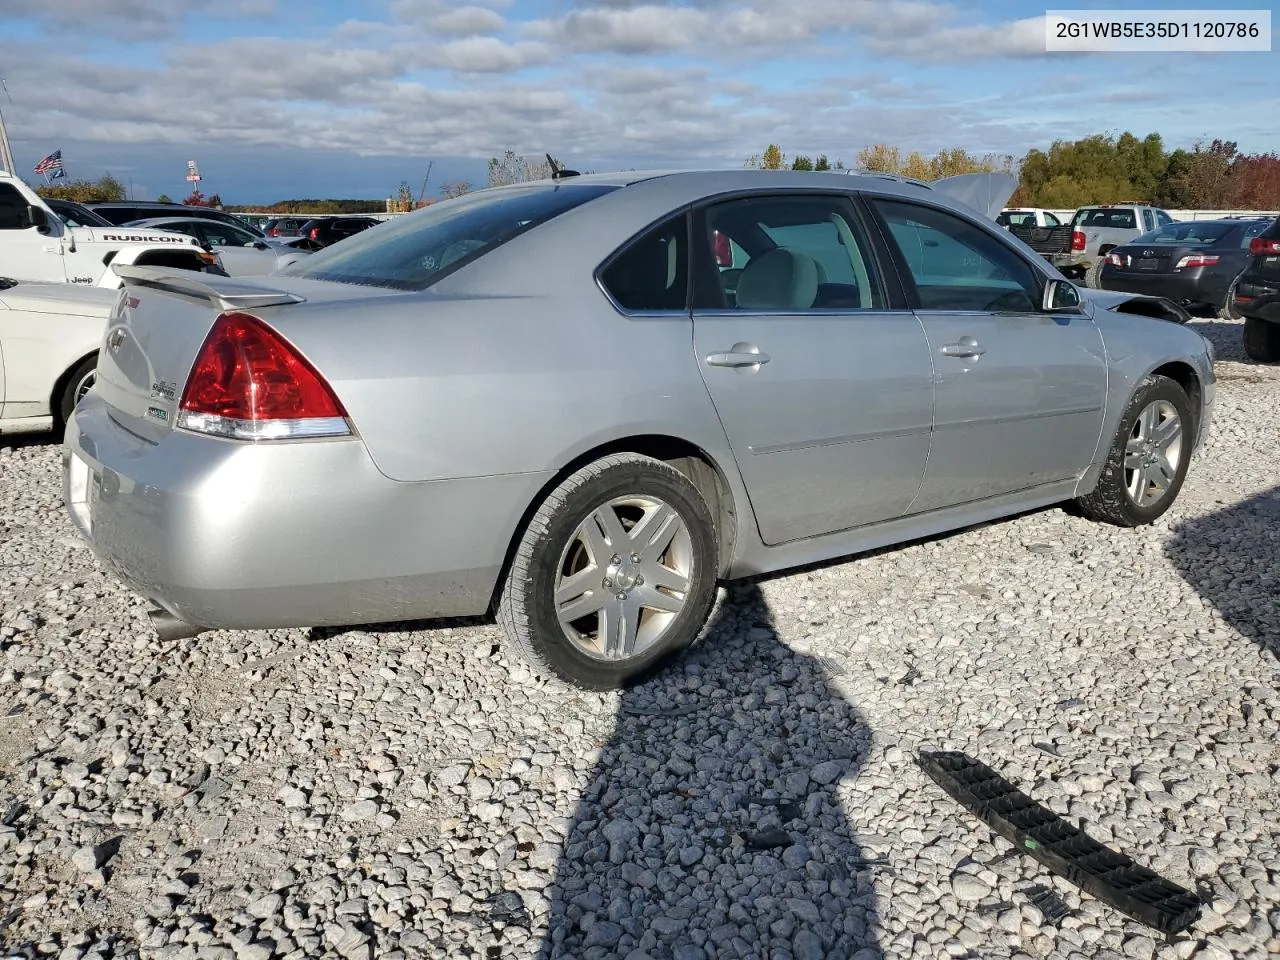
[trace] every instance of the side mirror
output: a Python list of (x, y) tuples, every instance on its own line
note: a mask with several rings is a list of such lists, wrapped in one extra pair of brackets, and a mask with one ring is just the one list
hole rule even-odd
[(1044, 312), (1079, 312), (1082, 301), (1080, 293), (1076, 286), (1067, 280), (1051, 279), (1045, 284), (1041, 307)]
[(49, 232), (49, 222), (48, 215), (44, 208), (36, 205), (29, 205), (27, 208), (27, 217), (29, 226), (36, 228), (38, 232), (44, 234)]
[(269, 245), (262, 241), (255, 241), (251, 244), (255, 249), (262, 250), (266, 250), (270, 249)]

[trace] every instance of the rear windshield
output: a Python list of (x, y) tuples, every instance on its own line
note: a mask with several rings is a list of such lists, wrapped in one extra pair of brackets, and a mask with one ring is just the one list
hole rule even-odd
[(1214, 222), (1175, 222), (1163, 226), (1154, 231), (1142, 234), (1133, 240), (1132, 244), (1140, 244), (1192, 246), (1211, 246), (1235, 229), (1237, 225)]
[(513, 238), (569, 210), (617, 188), (599, 185), (539, 185), (480, 191), (422, 209), (376, 229), (358, 233), (281, 271), (286, 274), (312, 279), (420, 291)]
[(1078, 226), (1103, 228), (1132, 229), (1137, 227), (1136, 213), (1130, 209), (1086, 209), (1078, 210), (1073, 220), (1073, 225)]

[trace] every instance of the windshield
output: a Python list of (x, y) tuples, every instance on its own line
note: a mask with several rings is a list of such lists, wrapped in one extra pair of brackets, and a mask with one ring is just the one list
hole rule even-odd
[(99, 216), (81, 205), (68, 201), (48, 204), (64, 223), (71, 227), (112, 226), (110, 222)]
[(1235, 224), (1227, 224), (1212, 222), (1177, 222), (1168, 224), (1137, 237), (1131, 244), (1139, 244), (1193, 246), (1211, 246), (1235, 228)]
[(485, 190), (434, 205), (353, 236), (283, 270), (284, 274), (312, 279), (412, 290), (425, 289), (445, 276), (517, 236), (577, 206), (618, 188), (598, 185), (542, 185)]

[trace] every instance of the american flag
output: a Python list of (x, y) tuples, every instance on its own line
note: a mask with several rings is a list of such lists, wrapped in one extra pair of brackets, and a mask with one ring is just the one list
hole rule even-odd
[(52, 171), (62, 171), (63, 165), (61, 150), (59, 149), (42, 159), (34, 168), (34, 172), (38, 174), (48, 174)]

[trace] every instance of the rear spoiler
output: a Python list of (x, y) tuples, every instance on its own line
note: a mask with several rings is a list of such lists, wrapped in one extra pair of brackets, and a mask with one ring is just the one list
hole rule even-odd
[(125, 287), (146, 286), (209, 301), (225, 310), (244, 309), (305, 302), (304, 297), (277, 289), (255, 285), (231, 278), (217, 277), (191, 271), (160, 267), (120, 265), (109, 268), (123, 279)]

